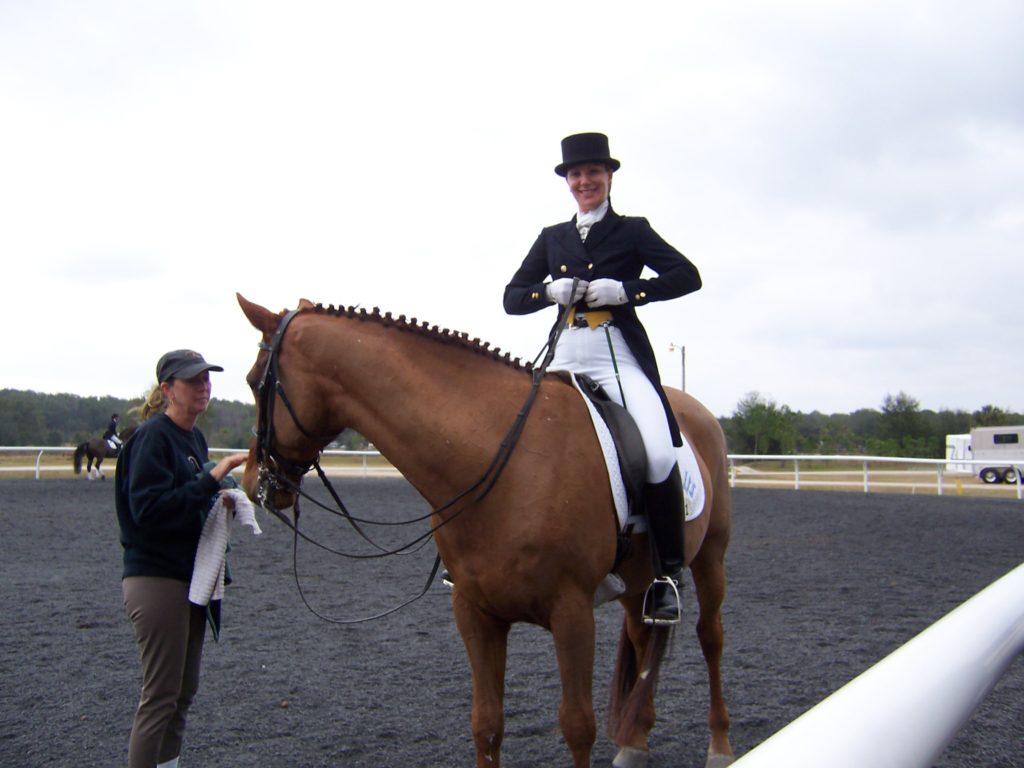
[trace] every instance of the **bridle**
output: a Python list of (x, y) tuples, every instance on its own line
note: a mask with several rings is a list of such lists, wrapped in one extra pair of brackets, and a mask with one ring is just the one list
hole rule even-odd
[(297, 429), (306, 437), (312, 439), (311, 435), (301, 424), (280, 382), (278, 358), (285, 331), (300, 309), (294, 309), (284, 314), (269, 343), (260, 342), (260, 349), (269, 353), (256, 396), (259, 408), (256, 430), (255, 455), (258, 468), (258, 474), (255, 498), (258, 504), (282, 520), (288, 521), (272, 502), (274, 491), (296, 492), (299, 486), (291, 480), (289, 475), (301, 477), (307, 473), (314, 462), (300, 463), (281, 456), (273, 447), (273, 417), (275, 404), (279, 398), (287, 409)]
[[(427, 514), (405, 523), (418, 522), (450, 509), (478, 490), (478, 494), (412, 542), (390, 550), (383, 548), (367, 536), (358, 524), (375, 522), (355, 518), (348, 511), (319, 464), (319, 457), (304, 464), (282, 456), (273, 446), (273, 415), (277, 399), (285, 406), (295, 426), (304, 437), (315, 442), (314, 436), (302, 425), (281, 383), (278, 360), (286, 329), (301, 309), (290, 310), (283, 316), (269, 342), (261, 342), (259, 347), (269, 355), (255, 396), (259, 405), (254, 448), (258, 471), (256, 488), (254, 494), (257, 503), (292, 529), (294, 535), (293, 570), (300, 596), (309, 610), (323, 620), (338, 624), (354, 624), (380, 618), (401, 609), (426, 594), (440, 566), (440, 555), (436, 556), (432, 570), (421, 592), (398, 606), (373, 616), (351, 620), (332, 619), (319, 614), (305, 598), (298, 577), (296, 556), (298, 539), (302, 538), (334, 554), (352, 558), (375, 558), (406, 553), (430, 539), (436, 530), (449, 523), (487, 495), (496, 483), (511, 457), (539, 391), (540, 383), (554, 355), (554, 351), (572, 308), (570, 303), (563, 310), (538, 358), (544, 357), (542, 363), (533, 367), (531, 390), (490, 464), (478, 480), (463, 491)], [(344, 517), (360, 536), (379, 551), (371, 555), (353, 555), (333, 550), (299, 532), (299, 496), (334, 512), (304, 492), (291, 476), (303, 477), (314, 467)], [(293, 520), (289, 520), (271, 501), (276, 490), (293, 494)], [(577, 277), (573, 283), (573, 295), (578, 281)]]

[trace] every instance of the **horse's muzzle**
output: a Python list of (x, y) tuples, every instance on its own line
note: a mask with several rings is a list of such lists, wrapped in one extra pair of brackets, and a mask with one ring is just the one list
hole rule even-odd
[[(277, 475), (262, 464), (259, 469), (254, 496), (256, 503), (265, 510), (279, 517), (282, 510), (294, 506), (296, 495), (294, 491), (282, 484)], [(282, 499), (287, 499), (287, 503), (281, 503)]]

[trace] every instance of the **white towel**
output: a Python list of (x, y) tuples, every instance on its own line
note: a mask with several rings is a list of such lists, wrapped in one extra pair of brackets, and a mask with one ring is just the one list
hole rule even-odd
[(212, 600), (221, 600), (223, 595), (225, 567), (230, 524), (229, 515), (233, 510), (235, 519), (252, 529), (255, 536), (262, 532), (255, 518), (254, 507), (244, 492), (239, 489), (222, 490), (206, 521), (199, 542), (189, 592), (189, 602), (205, 607)]

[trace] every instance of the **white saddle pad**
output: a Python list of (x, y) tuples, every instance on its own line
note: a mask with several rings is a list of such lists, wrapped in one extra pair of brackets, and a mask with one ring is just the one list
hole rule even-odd
[[(609, 429), (593, 404), (577, 382), (575, 374), (570, 373), (571, 380), (587, 407), (604, 456), (620, 528), (631, 522), (637, 532), (646, 530), (646, 522), (642, 516), (635, 515), (627, 520), (628, 509), (625, 486), (622, 477), (613, 438)], [(702, 514), (705, 501), (705, 489), (694, 452), (689, 443), (684, 437), (682, 446), (677, 449), (677, 459), (682, 478), (686, 521), (690, 521)]]

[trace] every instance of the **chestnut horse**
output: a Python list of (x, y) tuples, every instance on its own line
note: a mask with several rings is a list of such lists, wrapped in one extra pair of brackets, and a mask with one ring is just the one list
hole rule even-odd
[[(260, 429), (246, 467), (244, 486), (249, 495), (271, 509), (288, 509), (295, 500), (295, 487), (322, 449), (346, 427), (369, 439), (432, 506), (435, 544), (454, 582), (451, 606), (472, 669), (472, 726), (477, 766), (499, 767), (503, 729), (503, 697), (508, 633), (513, 622), (530, 622), (547, 628), (553, 635), (562, 687), (559, 720), (576, 768), (590, 765), (596, 729), (592, 703), (592, 681), (595, 651), (594, 593), (616, 559), (617, 525), (610, 485), (594, 481), (608, 473), (585, 405), (573, 387), (555, 375), (543, 377), (510, 456), (488, 489), (464, 493), (486, 474), (532, 388), (533, 377), (519, 362), (461, 334), (378, 313), (320, 306), (302, 300), (297, 311), (274, 313), (237, 295), (244, 314), (262, 335), (261, 349), (247, 379), (257, 398)], [(725, 589), (724, 556), (730, 531), (730, 499), (724, 438), (716, 418), (691, 396), (670, 389), (670, 398), (684, 435), (695, 446), (706, 491), (705, 513), (686, 524), (686, 557), (696, 588), (699, 613), (697, 632), (707, 666), (710, 690), (708, 767), (732, 762), (720, 671), (723, 637), (720, 611)], [(652, 577), (645, 535), (635, 535), (631, 555), (618, 569), (628, 588), (620, 600), (625, 613), (609, 713), (608, 736), (621, 747), (613, 765), (631, 768), (648, 764), (648, 735), (655, 720), (654, 693), (658, 670), (671, 628), (646, 626), (641, 619), (643, 593)]]

